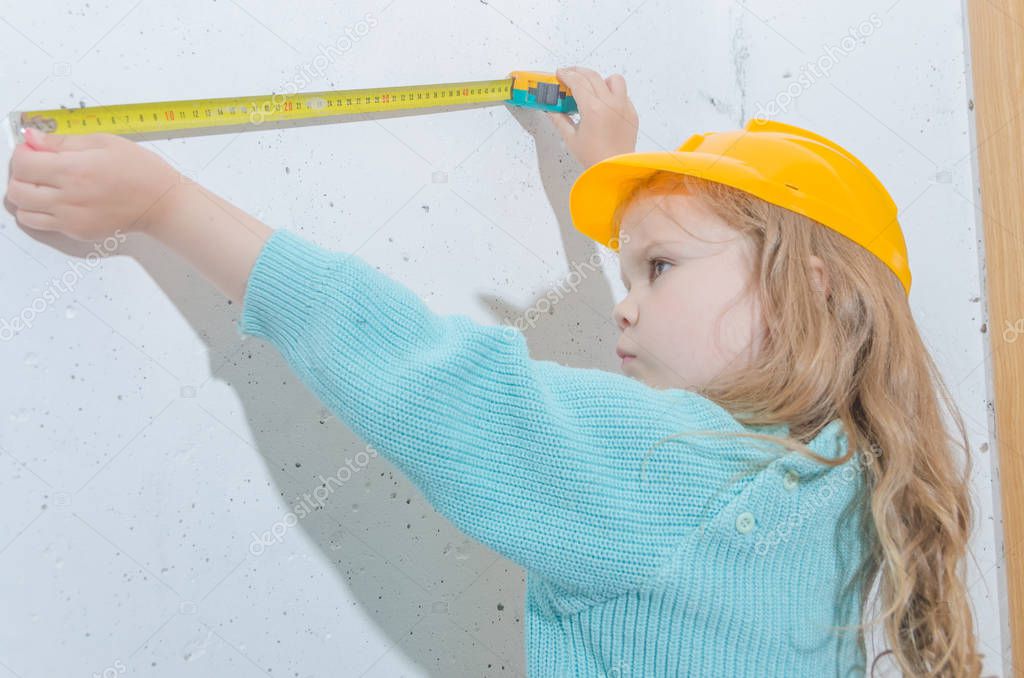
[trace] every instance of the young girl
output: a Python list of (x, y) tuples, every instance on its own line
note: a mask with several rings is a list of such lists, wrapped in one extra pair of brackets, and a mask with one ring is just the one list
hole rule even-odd
[[(754, 119), (742, 130), (693, 136), (675, 152), (635, 153), (636, 117), (622, 78), (579, 68), (558, 71), (578, 100), (581, 122), (552, 116), (572, 153), (588, 168), (574, 185), (570, 202), (576, 228), (619, 253), (626, 297), (614, 308), (624, 375), (531, 359), (521, 331), (433, 313), (416, 295), (356, 255), (326, 250), (288, 231), (273, 229), (182, 176), (153, 153), (118, 136), (45, 136), (30, 129), (12, 157), (7, 199), (21, 225), (86, 240), (106, 237), (119, 229), (147, 234), (183, 257), (243, 308), (239, 331), (271, 341), (309, 388), (348, 426), (406, 473), (435, 507), (467, 534), (522, 565), (527, 572), (526, 647), (529, 676), (852, 676), (867, 670), (864, 632), (880, 621), (895, 662), (911, 675), (978, 676), (981, 668), (961, 566), (970, 534), (969, 456), (960, 472), (954, 450), (969, 451), (964, 426), (915, 326), (907, 299), (911, 279), (895, 207), (881, 183), (853, 156), (833, 142), (800, 128)], [(874, 584), (882, 607), (877, 621), (861, 623)], [(942, 404), (959, 426), (956, 439), (945, 432)]]

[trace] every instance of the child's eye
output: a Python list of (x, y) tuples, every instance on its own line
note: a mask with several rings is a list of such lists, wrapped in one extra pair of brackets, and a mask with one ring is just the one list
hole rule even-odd
[(649, 270), (651, 274), (652, 279), (655, 277), (654, 274), (658, 264), (667, 264), (671, 266), (671, 263), (660, 259), (653, 258), (648, 260), (649, 262)]

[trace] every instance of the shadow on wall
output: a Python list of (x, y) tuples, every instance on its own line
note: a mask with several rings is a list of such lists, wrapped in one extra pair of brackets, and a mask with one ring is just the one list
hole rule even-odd
[[(149, 240), (130, 239), (118, 253), (135, 256), (208, 346), (212, 376), (237, 391), (257, 450), (273, 477), (276, 493), (282, 516), (299, 517), (289, 529), (302, 529), (334, 566), (334, 572), (320, 571), (313, 583), (296, 583), (290, 562), (295, 547), (279, 543), (296, 535), (273, 537), (254, 548), (252, 535), (238, 535), (233, 566), (246, 557), (232, 577), (248, 576), (248, 593), (256, 602), (277, 600), (272, 581), (287, 581), (288, 590), (306, 593), (287, 609), (318, 610), (307, 618), (277, 617), (287, 625), (274, 635), (280, 644), (261, 649), (279, 657), (272, 668), (288, 669), (288, 635), (321, 634), (337, 651), (313, 662), (319, 666), (345, 667), (346, 675), (390, 675), (398, 651), (431, 676), (474, 675), (525, 675), (523, 623), (524, 573), (519, 567), (466, 536), (433, 510), (419, 491), (387, 459), (366, 454), (368, 446), (330, 414), (298, 380), (273, 347), (256, 339), (239, 340), (236, 328), (240, 307), (230, 314), (227, 301), (198, 275), (184, 271), (180, 261)], [(538, 281), (538, 301), (522, 309), (496, 295), (479, 296), (493, 312), (493, 325), (524, 317), (529, 308), (538, 312), (524, 329), (534, 358), (577, 366), (619, 370), (614, 350), (618, 333), (612, 318), (613, 292), (600, 272), (582, 277), (555, 305), (542, 304), (551, 281)], [(564, 149), (550, 121), (535, 112), (506, 107), (534, 141), (541, 182), (556, 218), (569, 271), (575, 262), (615, 261), (572, 226), (568, 206), (569, 189), (582, 168)], [(325, 628), (310, 628), (310, 620), (322, 615), (343, 626), (342, 600), (324, 599), (327, 584), (345, 586), (361, 608), (357, 613), (372, 618), (394, 646), (386, 654), (364, 665), (352, 662), (362, 641)], [(197, 616), (223, 639), (232, 638), (231, 623), (243, 623), (228, 592), (235, 587), (213, 588), (198, 605)], [(91, 245), (32, 231), (30, 235), (75, 258), (91, 252)], [(231, 611), (230, 615), (204, 617), (203, 610)], [(332, 484), (325, 495), (323, 479), (346, 478)], [(268, 606), (268, 618), (282, 612)]]

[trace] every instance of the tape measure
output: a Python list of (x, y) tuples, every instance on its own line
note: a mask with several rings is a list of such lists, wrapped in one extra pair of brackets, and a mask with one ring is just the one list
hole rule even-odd
[(550, 73), (527, 71), (512, 71), (507, 79), (300, 93), (153, 102), (15, 112), (11, 114), (12, 127), (19, 142), (23, 140), (24, 130), (30, 127), (56, 134), (83, 134), (103, 132), (126, 136), (144, 135), (149, 138), (172, 132), (206, 131), (239, 126), (255, 128), (266, 122), (332, 118), (336, 116), (467, 104), (504, 103), (550, 111), (573, 113), (577, 107), (571, 92)]

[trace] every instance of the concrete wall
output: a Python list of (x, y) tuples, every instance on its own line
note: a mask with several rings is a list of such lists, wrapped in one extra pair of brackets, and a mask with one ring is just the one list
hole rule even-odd
[[(517, 567), (448, 525), (387, 461), (373, 456), (298, 383), (272, 348), (235, 332), (238, 310), (183, 264), (144, 239), (93, 246), (21, 230), (7, 211), (0, 214), (0, 319), (27, 318), (26, 329), (0, 341), (0, 602), (0, 678), (61, 675), (240, 676), (506, 676), (523, 674), (523, 574)], [(513, 69), (549, 70), (571, 63), (625, 75), (641, 119), (640, 150), (673, 149), (693, 132), (736, 128), (756, 114), (808, 127), (840, 141), (875, 169), (901, 208), (914, 277), (912, 303), (921, 328), (971, 427), (979, 518), (970, 577), (989, 674), (1002, 672), (998, 569), (981, 274), (962, 7), (911, 0), (855, 3), (644, 1), (608, 3), (378, 1), (277, 3), (266, 0), (61, 2), (5, 5), (0, 15), (0, 101), (3, 111), (279, 92), (293, 86), (313, 90), (500, 78)], [(496, 323), (528, 313), (534, 357), (615, 371), (613, 304), (623, 293), (612, 258), (606, 276), (589, 276), (574, 295), (549, 309), (537, 302), (578, 264), (600, 253), (571, 227), (566, 196), (579, 170), (543, 116), (498, 105), (465, 111), (394, 116), (337, 124), (145, 142), (193, 178), (275, 227), (292, 229), (332, 249), (354, 251), (419, 292), (434, 309)], [(308, 499), (329, 475), (346, 480), (322, 501)]]

